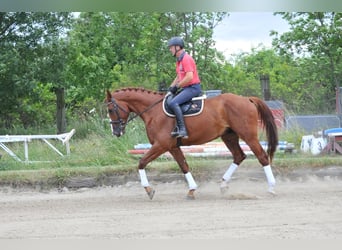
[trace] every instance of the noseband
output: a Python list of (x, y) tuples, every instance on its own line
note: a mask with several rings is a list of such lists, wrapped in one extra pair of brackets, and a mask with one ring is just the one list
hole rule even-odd
[(122, 133), (127, 123), (132, 119), (129, 119), (126, 124), (124, 121), (120, 116), (120, 114), (119, 110), (122, 110), (124, 113), (129, 114), (129, 112), (127, 111), (118, 104), (112, 96), (111, 101), (112, 102), (107, 103), (107, 106), (111, 104), (113, 104), (113, 109), (108, 109), (108, 112), (111, 113), (115, 113), (118, 118), (117, 120), (112, 120), (111, 119), (110, 124), (119, 124), (120, 132), (121, 133)]

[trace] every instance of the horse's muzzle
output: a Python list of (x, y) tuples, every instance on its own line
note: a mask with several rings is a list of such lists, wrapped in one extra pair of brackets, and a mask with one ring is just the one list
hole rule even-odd
[(124, 124), (121, 119), (120, 121), (110, 121), (111, 126), (112, 134), (117, 137), (121, 137), (125, 132), (125, 128)]
[(120, 137), (125, 133), (122, 131), (114, 131), (112, 132), (113, 136)]

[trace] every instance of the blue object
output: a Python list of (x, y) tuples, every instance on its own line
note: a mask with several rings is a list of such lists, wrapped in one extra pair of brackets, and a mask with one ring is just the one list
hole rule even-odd
[(323, 131), (323, 135), (327, 136), (329, 133), (342, 133), (342, 128), (329, 128), (331, 129), (327, 129)]

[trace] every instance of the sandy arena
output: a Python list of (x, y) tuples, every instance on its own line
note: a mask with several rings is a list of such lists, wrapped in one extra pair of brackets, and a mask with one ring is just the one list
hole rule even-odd
[(181, 174), (171, 182), (153, 181), (153, 175), (149, 178), (156, 191), (154, 199), (150, 200), (138, 181), (134, 181), (121, 185), (110, 187), (84, 188), (73, 190), (65, 188), (61, 191), (53, 190), (42, 192), (31, 190), (20, 190), (3, 187), (0, 188), (0, 239), (143, 239), (221, 239), (225, 238), (248, 239), (342, 239), (342, 167), (330, 167), (330, 168), (306, 171), (277, 176), (276, 196), (267, 193), (267, 184), (261, 168), (252, 171), (239, 169), (231, 183), (229, 192), (222, 197), (217, 180), (198, 180), (199, 188), (196, 193), (196, 200), (186, 200), (187, 186)]

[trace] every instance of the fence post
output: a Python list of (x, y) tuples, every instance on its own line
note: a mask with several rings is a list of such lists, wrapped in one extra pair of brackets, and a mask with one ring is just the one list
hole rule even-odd
[(270, 91), (270, 84), (269, 75), (267, 74), (263, 75), (261, 75), (260, 78), (262, 93), (264, 100), (266, 101), (270, 100), (271, 96)]

